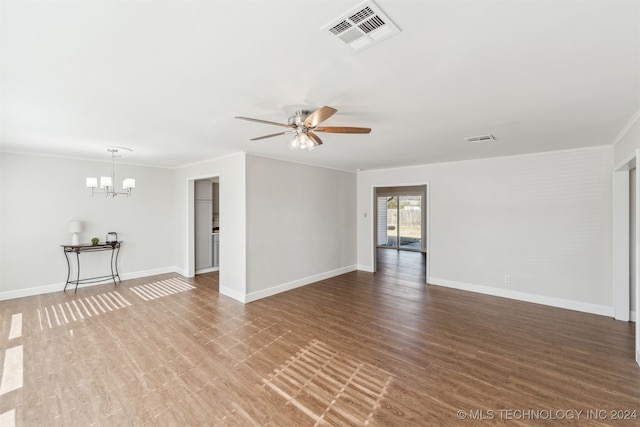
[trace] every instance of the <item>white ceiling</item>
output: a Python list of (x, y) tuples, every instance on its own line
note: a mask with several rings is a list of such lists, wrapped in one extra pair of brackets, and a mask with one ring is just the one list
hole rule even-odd
[[(242, 151), (293, 161), (348, 170), (382, 168), (612, 144), (619, 133), (640, 108), (640, 10), (639, 1), (410, 1), (380, 0), (376, 2), (403, 32), (357, 54), (319, 29), (357, 5), (361, 1), (47, 1), (1, 1), (1, 150), (15, 152), (32, 152), (108, 161), (107, 145), (125, 146), (135, 150), (121, 161), (171, 168)], [(289, 151), (286, 136), (251, 142), (250, 138), (281, 131), (278, 127), (236, 120), (237, 115), (283, 122), (299, 107), (313, 109), (326, 104), (339, 110), (324, 125), (372, 127), (370, 135), (320, 134), (325, 144), (312, 152)], [(462, 138), (492, 133), (497, 140), (489, 144), (469, 144)]]

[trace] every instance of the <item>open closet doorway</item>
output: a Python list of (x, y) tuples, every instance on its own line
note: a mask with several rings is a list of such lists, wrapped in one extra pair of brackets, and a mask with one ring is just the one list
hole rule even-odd
[(425, 284), (427, 280), (427, 252), (428, 244), (427, 185), (417, 185), (415, 186), (377, 187), (374, 192), (375, 208), (374, 234), (375, 238), (375, 270), (387, 274), (400, 274), (418, 279)]
[(213, 272), (219, 270), (219, 237), (220, 233), (219, 220), (220, 205), (219, 200), (219, 177), (208, 178), (195, 180), (194, 185), (194, 241), (195, 275)]

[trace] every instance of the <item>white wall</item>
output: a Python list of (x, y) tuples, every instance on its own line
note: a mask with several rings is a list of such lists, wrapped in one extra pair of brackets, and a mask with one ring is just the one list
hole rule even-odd
[[(373, 269), (373, 210), (372, 187), (377, 186), (409, 185), (428, 182), (430, 194), (430, 283), (607, 315), (612, 314), (612, 148), (602, 148), (480, 160), (358, 173), (358, 264), (364, 269)], [(504, 274), (511, 275), (511, 285), (504, 282)]]
[(356, 175), (351, 173), (247, 155), (247, 300), (254, 300), (356, 269)]
[[(186, 276), (193, 276), (193, 180), (218, 176), (220, 183), (220, 292), (243, 302), (247, 302), (347, 271), (355, 269), (356, 253), (355, 208), (356, 187), (354, 174), (249, 156), (241, 153), (174, 170), (116, 164), (117, 178), (134, 177), (137, 185), (132, 197), (105, 198), (98, 195), (91, 197), (85, 186), (85, 177), (109, 174), (110, 163), (4, 153), (0, 157), (0, 300), (61, 290), (66, 278), (66, 263), (60, 244), (71, 242), (66, 223), (75, 219), (84, 221), (85, 227), (80, 240), (85, 242), (95, 235), (103, 239), (108, 231), (116, 231), (123, 245), (119, 264), (123, 279), (175, 271)], [(108, 273), (109, 252), (82, 255), (82, 277)]]
[[(116, 184), (126, 177), (136, 178), (136, 188), (131, 198), (119, 196), (111, 200), (96, 194), (93, 198), (85, 185), (85, 178), (91, 176), (110, 175), (111, 163), (17, 154), (0, 153), (0, 299), (4, 299), (62, 290), (68, 269), (60, 244), (70, 243), (71, 236), (67, 231), (67, 222), (76, 219), (84, 222), (86, 228), (80, 235), (80, 242), (88, 242), (94, 235), (104, 241), (107, 232), (115, 231), (123, 242), (120, 260), (120, 271), (123, 279), (171, 271), (175, 269), (174, 245), (175, 239), (172, 204), (174, 197), (173, 170), (116, 164)], [(81, 254), (82, 277), (108, 273), (109, 253)]]
[(174, 221), (174, 228), (177, 232), (175, 258), (178, 272), (188, 277), (194, 276), (194, 269), (193, 186), (193, 180), (219, 176), (220, 231), (220, 256), (219, 287), (220, 293), (245, 302), (246, 288), (246, 176), (245, 153), (239, 153), (231, 156), (211, 160), (177, 169), (175, 178)]
[[(106, 199), (99, 196), (91, 197), (84, 185), (84, 178), (108, 173), (109, 163), (5, 153), (0, 154), (0, 299), (60, 290), (66, 276), (66, 265), (60, 244), (71, 239), (66, 230), (68, 220), (85, 220), (86, 228), (80, 239), (87, 242), (94, 234), (103, 239), (107, 231), (116, 231), (124, 242), (120, 266), (124, 278), (175, 270), (188, 276), (193, 252), (193, 209), (189, 202), (191, 180), (219, 175), (220, 179), (221, 267), (220, 271), (221, 293), (246, 302), (354, 269), (356, 264), (363, 269), (373, 269), (373, 186), (411, 185), (429, 183), (431, 215), (430, 282), (604, 314), (611, 310), (611, 179), (612, 149), (602, 148), (365, 172), (354, 174), (239, 154), (173, 170), (117, 164), (116, 175), (137, 178), (133, 198)], [(82, 258), (87, 274), (105, 267), (98, 254)], [(512, 285), (503, 283), (503, 274), (511, 274)]]

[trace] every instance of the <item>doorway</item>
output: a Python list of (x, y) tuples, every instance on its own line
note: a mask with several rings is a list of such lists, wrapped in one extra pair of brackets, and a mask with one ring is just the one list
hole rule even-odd
[[(428, 218), (427, 185), (380, 187), (374, 187), (374, 271), (378, 271), (378, 264), (380, 264), (381, 270), (388, 269), (389, 263), (399, 262), (398, 266), (402, 265), (408, 274), (417, 274), (424, 279), (424, 284), (428, 279)], [(417, 252), (416, 256), (402, 256), (402, 253)], [(405, 258), (411, 258), (412, 262), (404, 263)], [(392, 252), (396, 252), (396, 256), (390, 256)]]
[(213, 177), (209, 178), (203, 178), (194, 180), (193, 214), (194, 272), (195, 275), (214, 272), (219, 270), (219, 238), (220, 234), (219, 217), (220, 213), (219, 192), (219, 177)]
[(640, 230), (638, 226), (638, 218), (640, 201), (637, 170), (640, 166), (640, 150), (636, 150), (628, 159), (622, 162), (614, 169), (613, 178), (613, 286), (614, 293), (613, 304), (614, 317), (618, 320), (635, 322), (635, 360), (640, 366), (640, 322), (638, 318), (640, 303), (640, 279), (638, 275), (640, 264), (640, 252), (638, 246), (640, 242)]

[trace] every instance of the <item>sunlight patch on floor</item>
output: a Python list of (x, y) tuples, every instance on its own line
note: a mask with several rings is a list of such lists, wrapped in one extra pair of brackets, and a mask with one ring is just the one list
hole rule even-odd
[(144, 300), (147, 301), (183, 292), (196, 288), (188, 283), (179, 279), (170, 279), (151, 283), (130, 288), (135, 294)]
[(132, 305), (117, 292), (114, 291), (106, 293), (51, 305), (37, 310), (38, 318), (40, 329), (51, 328), (76, 321), (95, 316), (130, 306)]
[(384, 397), (393, 377), (384, 370), (338, 353), (315, 339), (307, 347), (303, 348), (266, 379), (263, 379), (263, 383), (305, 414), (315, 421), (315, 425), (368, 425)]

